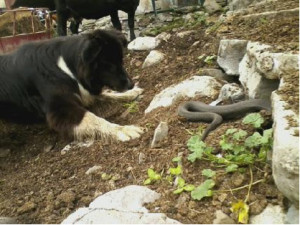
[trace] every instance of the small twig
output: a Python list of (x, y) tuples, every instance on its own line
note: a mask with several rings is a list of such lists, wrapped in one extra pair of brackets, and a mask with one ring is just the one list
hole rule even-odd
[[(250, 184), (246, 185), (236, 188), (227, 190), (219, 190), (213, 192), (228, 192), (237, 191), (247, 187), (249, 187)], [(264, 181), (266, 179), (262, 179), (260, 180), (259, 180), (255, 182), (253, 182), (251, 186), (252, 186), (259, 183)]]
[(250, 176), (250, 181), (248, 191), (246, 198), (244, 202), (246, 203), (248, 200), (250, 195), (250, 191), (253, 184), (253, 175), (252, 168), (253, 167), (249, 166)]

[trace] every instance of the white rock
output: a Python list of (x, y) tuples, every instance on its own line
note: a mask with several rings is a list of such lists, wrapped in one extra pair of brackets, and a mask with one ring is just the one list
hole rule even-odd
[(160, 41), (154, 37), (138, 37), (128, 44), (128, 49), (131, 50), (151, 50), (155, 48), (159, 45)]
[(117, 190), (111, 191), (97, 198), (91, 203), (90, 202), (89, 208), (112, 209), (123, 211), (138, 212), (149, 212), (142, 204), (152, 202), (159, 198), (161, 195), (153, 191), (146, 187), (134, 185), (131, 185)]
[(171, 34), (166, 32), (164, 32), (160, 33), (160, 34), (156, 36), (156, 38), (158, 41), (162, 41), (162, 40), (167, 42), (171, 37)]
[(148, 107), (145, 111), (145, 113), (148, 113), (155, 109), (159, 107), (167, 107), (171, 105), (178, 99), (181, 97), (187, 97), (191, 98), (196, 96), (211, 97), (215, 97), (218, 93), (222, 85), (215, 78), (207, 76), (194, 76), (176, 85), (173, 85), (167, 88), (155, 96)]
[(235, 224), (235, 221), (221, 210), (217, 210), (215, 214), (215, 218), (216, 217), (213, 221), (213, 224)]
[(94, 166), (90, 168), (84, 173), (87, 175), (94, 174), (98, 172), (102, 167), (100, 166)]
[(157, 213), (148, 213), (148, 211), (143, 205), (146, 203), (153, 202), (161, 196), (159, 194), (145, 187), (133, 185), (109, 192), (99, 197), (90, 204), (89, 208), (80, 208), (65, 219), (61, 224), (150, 224), (167, 224), (169, 223), (174, 224), (179, 222), (168, 218), (165, 214)]
[(281, 101), (280, 97), (277, 93), (273, 92), (271, 98), (272, 96), (272, 103), (273, 117), (274, 125), (273, 123), (274, 136), (272, 162), (273, 176), (276, 184), (279, 190), (290, 200), (295, 204), (299, 204), (299, 137), (293, 135), (298, 128), (299, 127), (290, 127), (288, 122), (287, 115), (295, 119), (295, 121), (299, 122), (299, 115), (297, 115), (291, 110), (287, 110), (284, 108), (285, 102)]
[(203, 5), (206, 10), (209, 14), (211, 14), (215, 12), (219, 11), (223, 8), (214, 0), (207, 0), (203, 3), (205, 4)]
[(157, 213), (145, 213), (125, 212), (114, 210), (110, 210), (95, 209), (91, 210), (85, 210), (80, 212), (76, 211), (81, 216), (70, 218), (68, 218), (61, 223), (63, 224), (179, 224), (179, 222), (168, 218), (165, 214)]
[(228, 1), (229, 9), (232, 10), (238, 10), (243, 9), (248, 7), (246, 6), (248, 6), (253, 2), (257, 0), (230, 0)]
[(285, 221), (285, 223), (290, 224), (299, 224), (299, 209), (297, 209), (293, 204), (288, 210)]
[(77, 141), (72, 142), (64, 147), (61, 151), (61, 155), (64, 155), (69, 151), (76, 148), (89, 147), (95, 142), (91, 140), (88, 141), (82, 142), (75, 142)]
[[(239, 65), (239, 75), (240, 73), (239, 79), (241, 83), (248, 93), (250, 98), (259, 98), (264, 99), (269, 98), (272, 92), (278, 88), (279, 82), (278, 80), (272, 80), (265, 78), (263, 73), (257, 68), (258, 62), (259, 62), (255, 56), (260, 52), (264, 52), (268, 50), (270, 46), (253, 42), (249, 42), (247, 46), (246, 53)], [(256, 52), (255, 54), (252, 52)], [(260, 59), (260, 57), (257, 58)]]
[(158, 126), (155, 130), (153, 139), (151, 144), (151, 148), (153, 148), (157, 146), (157, 144), (168, 136), (168, 130), (169, 130), (167, 122), (160, 122), (160, 124)]
[(246, 48), (248, 41), (244, 40), (232, 39), (234, 40), (221, 40), (219, 46), (217, 62), (221, 68), (223, 68), (227, 75), (238, 75), (239, 73), (239, 64), (240, 62), (243, 58), (246, 52)]
[(18, 224), (18, 222), (15, 218), (7, 217), (0, 217), (0, 224)]
[(165, 57), (165, 54), (161, 53), (161, 52), (156, 50), (152, 50), (148, 55), (145, 60), (142, 66), (142, 68), (144, 68), (157, 64), (162, 61)]
[[(218, 97), (215, 101), (217, 104), (225, 100), (231, 99), (232, 101), (241, 100), (245, 95), (243, 90), (238, 84), (232, 83), (227, 84), (223, 85), (220, 91), (220, 93)], [(212, 103), (209, 105), (217, 105)]]
[(250, 216), (250, 224), (283, 224), (284, 222), (285, 214), (282, 208), (278, 205), (274, 205), (268, 204), (268, 205), (261, 214), (252, 216)]
[(179, 33), (178, 32), (177, 37), (182, 38), (183, 38), (196, 32), (194, 31), (184, 31)]

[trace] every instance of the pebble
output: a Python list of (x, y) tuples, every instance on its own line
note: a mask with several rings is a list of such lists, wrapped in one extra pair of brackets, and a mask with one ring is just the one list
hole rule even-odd
[(234, 173), (234, 174), (231, 179), (231, 181), (233, 185), (233, 187), (238, 187), (242, 185), (245, 179), (245, 175), (240, 173)]
[(265, 198), (261, 200), (258, 200), (250, 204), (250, 209), (251, 215), (257, 215), (261, 213), (266, 207), (268, 203), (268, 202)]
[(17, 212), (20, 214), (22, 214), (30, 211), (36, 208), (36, 204), (34, 202), (28, 201), (30, 202), (27, 202), (22, 206), (19, 208), (18, 208)]
[(75, 193), (72, 191), (68, 191), (70, 190), (62, 192), (57, 198), (59, 198), (57, 199), (68, 204), (69, 203), (71, 203), (75, 201)]
[(84, 173), (87, 175), (95, 174), (100, 170), (101, 170), (102, 167), (100, 166), (94, 166), (90, 168)]

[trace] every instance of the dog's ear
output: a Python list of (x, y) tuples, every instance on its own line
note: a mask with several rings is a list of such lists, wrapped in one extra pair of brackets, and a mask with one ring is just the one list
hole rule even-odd
[(82, 59), (84, 63), (89, 63), (93, 61), (98, 55), (101, 52), (102, 48), (99, 43), (99, 42), (94, 39), (89, 39), (84, 45), (82, 53)]
[(111, 32), (111, 33), (115, 38), (119, 40), (123, 47), (126, 48), (128, 44), (128, 42), (126, 38), (122, 32), (118, 30), (114, 29), (113, 29), (109, 31)]

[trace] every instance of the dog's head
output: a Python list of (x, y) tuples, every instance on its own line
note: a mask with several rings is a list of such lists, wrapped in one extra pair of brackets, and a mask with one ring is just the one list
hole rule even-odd
[(79, 77), (80, 81), (92, 94), (96, 95), (100, 94), (103, 87), (106, 86), (114, 90), (122, 92), (133, 88), (134, 85), (132, 81), (129, 77), (123, 66), (123, 48), (127, 46), (127, 41), (121, 32), (115, 31), (114, 30), (108, 31), (101, 30), (97, 30), (92, 33), (86, 35), (83, 45), (80, 58), (79, 71)]

